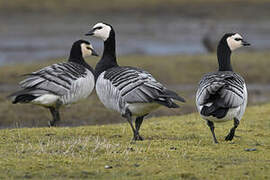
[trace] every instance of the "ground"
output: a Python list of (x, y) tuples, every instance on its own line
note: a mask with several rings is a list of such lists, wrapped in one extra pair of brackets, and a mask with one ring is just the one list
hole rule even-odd
[(224, 138), (232, 126), (233, 121), (216, 125), (216, 133), (220, 144), (214, 144), (209, 129), (197, 113), (183, 116), (152, 118), (145, 121), (142, 126), (141, 134), (146, 140), (134, 143), (130, 140), (132, 136), (131, 130), (127, 123), (111, 125), (58, 128), (34, 128), (6, 129), (0, 131), (0, 179), (11, 178), (20, 179), (24, 178), (43, 179), (137, 179), (270, 179), (270, 169), (270, 104), (249, 107), (237, 130), (235, 139), (231, 142), (225, 142)]

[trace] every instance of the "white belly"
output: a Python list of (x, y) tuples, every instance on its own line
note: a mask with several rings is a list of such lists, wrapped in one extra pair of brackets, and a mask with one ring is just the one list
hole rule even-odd
[(137, 116), (141, 116), (147, 114), (156, 109), (160, 106), (159, 104), (155, 103), (134, 103), (130, 104), (128, 102), (126, 107), (131, 111), (132, 115)]
[(50, 94), (45, 94), (35, 99), (30, 103), (43, 106), (54, 106), (59, 99), (60, 97), (56, 95)]

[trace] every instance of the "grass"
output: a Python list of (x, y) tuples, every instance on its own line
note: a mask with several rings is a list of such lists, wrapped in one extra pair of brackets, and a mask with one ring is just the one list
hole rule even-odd
[[(220, 144), (216, 145), (212, 143), (210, 131), (203, 120), (196, 114), (180, 116), (153, 118), (146, 120), (142, 126), (141, 133), (146, 139), (141, 142), (131, 143), (131, 128), (126, 124), (64, 128), (36, 128), (6, 129), (0, 131), (0, 179), (118, 179), (240, 179), (270, 179), (270, 173), (270, 116), (270, 104), (258, 106), (249, 107), (236, 132), (237, 137), (231, 142), (225, 142), (223, 139), (232, 126), (232, 122), (216, 125), (216, 133)], [(248, 148), (255, 148), (257, 151), (244, 151)], [(113, 167), (106, 170), (105, 165)]]
[[(212, 54), (210, 55), (198, 55), (192, 56), (188, 55), (174, 56), (125, 56), (119, 57), (119, 64), (140, 67), (152, 73), (154, 77), (174, 90), (174, 85), (196, 85), (203, 74), (217, 69), (216, 55)], [(39, 69), (43, 67), (60, 61), (59, 59), (55, 59), (36, 63), (20, 64), (0, 67), (0, 123), (0, 127), (38, 127), (47, 126), (47, 121), (52, 117), (47, 109), (41, 107), (30, 105), (13, 105), (5, 98), (9, 93), (15, 91), (19, 81), (23, 79), (22, 75)], [(70, 126), (116, 123), (125, 121), (120, 117), (118, 113), (108, 111), (99, 101), (94, 92), (88, 99), (77, 104), (61, 109), (61, 125)], [(234, 69), (242, 75), (248, 84), (267, 84), (270, 80), (270, 72), (267, 67), (270, 67), (270, 63), (269, 59), (270, 53), (235, 53), (232, 58)], [(180, 104), (181, 109), (173, 109), (161, 108), (150, 115), (150, 117), (172, 115), (180, 115), (196, 111), (194, 104), (194, 98), (195, 90), (186, 89), (177, 92), (186, 99), (188, 103)], [(93, 67), (98, 60), (91, 58), (87, 60)], [(8, 89), (3, 90), (4, 86)]]

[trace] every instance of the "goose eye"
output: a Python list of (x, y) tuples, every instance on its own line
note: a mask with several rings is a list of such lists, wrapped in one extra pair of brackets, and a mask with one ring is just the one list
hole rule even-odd
[(98, 30), (102, 29), (102, 26), (97, 26), (99, 27), (94, 28), (94, 30)]
[(236, 41), (241, 41), (243, 39), (239, 38), (235, 38)]

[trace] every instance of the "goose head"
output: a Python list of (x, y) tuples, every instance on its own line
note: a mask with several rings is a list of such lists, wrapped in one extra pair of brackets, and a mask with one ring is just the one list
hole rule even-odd
[(82, 56), (80, 57), (94, 56), (98, 56), (98, 55), (95, 50), (94, 51), (92, 44), (91, 46), (90, 42), (83, 40), (79, 40), (75, 42), (74, 42), (71, 49), (70, 53), (70, 57), (77, 57)]
[(242, 36), (240, 34), (236, 33), (226, 33), (221, 39), (218, 45), (217, 50), (217, 56), (219, 64), (219, 71), (234, 71), (232, 70), (231, 61), (231, 52), (243, 46), (249, 46), (250, 44), (244, 40)]
[(220, 44), (226, 44), (229, 48), (232, 52), (233, 51), (243, 46), (250, 46), (250, 43), (246, 42), (240, 34), (236, 33), (228, 33), (224, 35), (220, 42)]
[(102, 39), (104, 41), (106, 41), (114, 32), (114, 31), (111, 25), (110, 25), (106, 23), (100, 23), (102, 22), (95, 24), (91, 30), (87, 33), (84, 35), (88, 36), (92, 36)]

